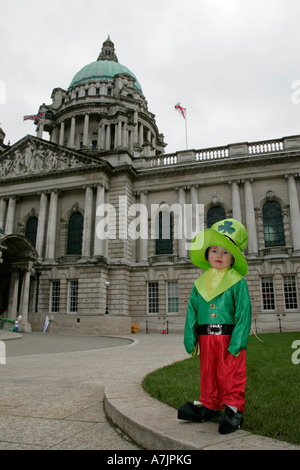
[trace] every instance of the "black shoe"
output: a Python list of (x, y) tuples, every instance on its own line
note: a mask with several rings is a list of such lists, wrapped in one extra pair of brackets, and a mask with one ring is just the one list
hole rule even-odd
[(231, 408), (227, 407), (226, 408), (223, 414), (222, 414), (220, 423), (218, 431), (222, 434), (227, 434), (231, 433), (235, 431), (241, 427), (243, 423), (243, 413), (239, 411), (235, 412), (231, 409)]
[(221, 413), (217, 410), (211, 410), (204, 406), (198, 407), (191, 402), (187, 402), (180, 408), (178, 410), (177, 418), (183, 420), (201, 422), (208, 421), (215, 417), (218, 417)]

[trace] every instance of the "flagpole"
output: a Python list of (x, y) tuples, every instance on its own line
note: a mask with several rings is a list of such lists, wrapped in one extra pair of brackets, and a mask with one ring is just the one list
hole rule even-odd
[(175, 110), (177, 110), (185, 120), (185, 133), (186, 147), (186, 151), (188, 148), (187, 129), (187, 109), (182, 107), (179, 101), (175, 106)]
[(187, 132), (187, 110), (185, 110), (185, 125), (186, 141), (186, 150), (188, 149), (188, 145)]

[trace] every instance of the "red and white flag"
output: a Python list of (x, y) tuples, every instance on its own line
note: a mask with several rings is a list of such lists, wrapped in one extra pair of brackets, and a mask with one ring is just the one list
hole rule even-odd
[(183, 108), (180, 103), (178, 103), (175, 105), (175, 109), (181, 114), (184, 119), (186, 118), (186, 108)]

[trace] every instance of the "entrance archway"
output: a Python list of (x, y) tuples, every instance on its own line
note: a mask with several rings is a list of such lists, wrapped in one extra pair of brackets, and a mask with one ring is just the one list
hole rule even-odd
[(31, 327), (28, 321), (28, 311), (30, 299), (30, 288), (31, 278), (35, 273), (35, 267), (38, 256), (37, 252), (29, 240), (25, 237), (21, 235), (9, 234), (11, 235), (0, 234), (0, 313), (7, 318), (14, 319), (19, 315), (22, 315), (22, 325), (23, 331), (31, 331)]

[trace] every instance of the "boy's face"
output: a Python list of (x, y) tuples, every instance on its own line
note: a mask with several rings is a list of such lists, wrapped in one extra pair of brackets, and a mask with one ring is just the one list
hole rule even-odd
[(224, 248), (219, 246), (212, 246), (209, 248), (208, 255), (208, 260), (212, 267), (216, 269), (225, 269), (231, 266), (232, 262), (233, 262), (233, 258), (230, 252)]

